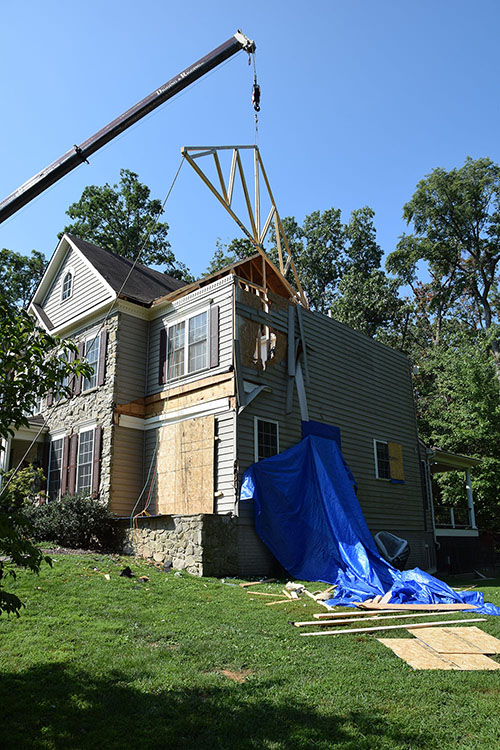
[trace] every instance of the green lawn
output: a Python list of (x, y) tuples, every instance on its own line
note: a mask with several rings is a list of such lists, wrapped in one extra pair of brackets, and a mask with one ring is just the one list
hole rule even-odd
[[(388, 748), (500, 748), (500, 677), (498, 672), (413, 671), (372, 636), (333, 636), (303, 639), (288, 620), (309, 618), (319, 608), (311, 601), (266, 607), (267, 598), (248, 595), (242, 588), (219, 581), (163, 573), (144, 563), (97, 555), (54, 555), (54, 569), (45, 566), (39, 577), (22, 572), (12, 587), (26, 603), (20, 619), (0, 617), (0, 749), (31, 748), (99, 749), (228, 748), (344, 748), (354, 750)], [(151, 579), (146, 584), (118, 576), (125, 563)], [(488, 600), (500, 605), (500, 581), (488, 582), (482, 589)], [(500, 618), (491, 618), (480, 626), (500, 638)], [(268, 584), (259, 589), (278, 592), (283, 585)]]

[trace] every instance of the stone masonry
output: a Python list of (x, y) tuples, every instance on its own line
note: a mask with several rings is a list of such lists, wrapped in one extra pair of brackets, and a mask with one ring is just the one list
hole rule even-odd
[(137, 519), (138, 527), (131, 529), (128, 525), (125, 530), (125, 543), (123, 551), (127, 554), (137, 554), (161, 564), (170, 560), (174, 569), (183, 570), (198, 576), (237, 575), (237, 518), (227, 515), (197, 514), (195, 515), (166, 515), (151, 517), (141, 517)]
[[(63, 398), (58, 404), (54, 399), (54, 405), (49, 407), (44, 405), (42, 412), (50, 433), (60, 430), (66, 430), (68, 435), (78, 430), (79, 426), (92, 419), (103, 428), (100, 471), (100, 488), (99, 499), (107, 504), (110, 493), (110, 484), (112, 441), (112, 427), (117, 345), (117, 336), (118, 318), (116, 314), (108, 319), (105, 324), (108, 332), (105, 381), (103, 385), (69, 398)], [(90, 327), (81, 330), (70, 338), (77, 344), (97, 324), (93, 323)]]

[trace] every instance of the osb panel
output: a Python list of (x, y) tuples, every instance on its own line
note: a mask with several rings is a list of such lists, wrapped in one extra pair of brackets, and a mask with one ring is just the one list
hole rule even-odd
[(484, 654), (467, 654), (460, 653), (456, 654), (446, 654), (444, 658), (451, 660), (460, 670), (487, 670), (491, 671), (500, 669), (500, 664), (499, 664)]
[(287, 310), (290, 305), (294, 304), (292, 301), (281, 296), (270, 290), (268, 290), (268, 298), (271, 304), (272, 309), (278, 309)]
[(158, 512), (162, 514), (213, 513), (214, 481), (214, 450), (215, 424), (214, 415), (188, 420), (160, 428), (158, 456)]
[(240, 348), (242, 365), (246, 367), (257, 367), (262, 370), (262, 365), (260, 357), (256, 360), (257, 341), (260, 340), (261, 330), (261, 325), (253, 321), (244, 318), (240, 324), (238, 336), (240, 343)]
[(442, 654), (481, 653), (482, 650), (454, 634), (453, 629), (438, 627), (434, 628), (416, 629), (406, 628), (411, 635), (415, 635), (418, 639), (432, 648)]
[(470, 644), (477, 647), (483, 654), (495, 654), (500, 653), (500, 640), (485, 632), (476, 626), (467, 626), (465, 627), (443, 628), (446, 632), (450, 631)]
[(171, 397), (167, 397), (163, 401), (152, 404), (148, 407), (147, 416), (153, 416), (158, 414), (185, 408), (218, 399), (234, 395), (234, 378), (222, 382), (214, 385), (199, 389), (187, 394)]
[(243, 289), (239, 289), (238, 294), (238, 299), (245, 304), (256, 309), (260, 310), (264, 309), (263, 301), (263, 297), (259, 296), (252, 292), (249, 292)]
[(277, 364), (283, 361), (287, 356), (288, 343), (286, 335), (270, 327), (270, 332), (276, 336), (275, 349), (274, 356), (269, 360), (268, 360), (267, 364)]
[(402, 659), (414, 669), (429, 669), (452, 670), (458, 668), (453, 664), (418, 641), (410, 638), (394, 639), (389, 639), (377, 639), (383, 644), (393, 651), (396, 655)]

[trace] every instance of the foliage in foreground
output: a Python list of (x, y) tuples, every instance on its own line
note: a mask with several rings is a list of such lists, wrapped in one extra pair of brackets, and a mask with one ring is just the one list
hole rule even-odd
[(41, 469), (35, 470), (31, 468), (27, 468), (14, 475), (13, 471), (3, 474), (3, 481), (9, 483), (7, 488), (0, 497), (0, 549), (3, 556), (0, 560), (0, 613), (13, 613), (18, 615), (23, 604), (17, 595), (4, 591), (2, 584), (7, 575), (15, 580), (16, 574), (15, 567), (24, 567), (35, 573), (39, 572), (42, 562), (51, 563), (50, 558), (46, 557), (32, 542), (30, 538), (32, 528), (25, 511), (26, 499), (33, 494), (33, 488), (43, 480), (43, 474)]
[(81, 495), (64, 495), (60, 501), (40, 505), (35, 503), (26, 513), (32, 524), (33, 538), (37, 541), (49, 541), (65, 547), (80, 549), (92, 549), (110, 551), (114, 551), (118, 549), (120, 542), (120, 534), (116, 521), (105, 506), (94, 499)]

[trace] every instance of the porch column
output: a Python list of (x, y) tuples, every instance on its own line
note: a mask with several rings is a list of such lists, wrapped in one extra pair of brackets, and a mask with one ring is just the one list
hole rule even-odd
[[(0, 472), (8, 471), (10, 458), (11, 444), (11, 439), (9, 436), (7, 439), (3, 438), (1, 439), (0, 454)], [(2, 477), (0, 473), (0, 489), (2, 485)]]
[(477, 529), (475, 520), (474, 503), (471, 482), (470, 469), (466, 469), (466, 482), (467, 500), (469, 515), (470, 522), (472, 529)]

